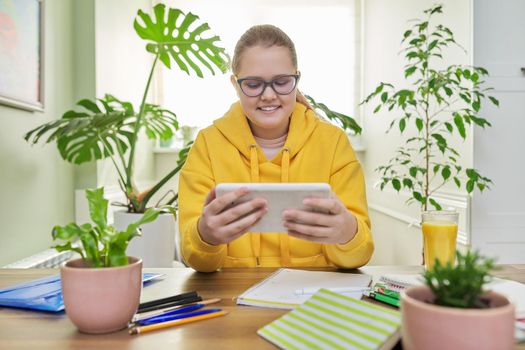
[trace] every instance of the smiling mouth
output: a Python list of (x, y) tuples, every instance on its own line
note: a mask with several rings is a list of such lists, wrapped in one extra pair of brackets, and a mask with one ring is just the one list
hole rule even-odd
[(280, 106), (267, 106), (265, 107), (258, 107), (258, 109), (264, 112), (272, 112), (280, 108)]

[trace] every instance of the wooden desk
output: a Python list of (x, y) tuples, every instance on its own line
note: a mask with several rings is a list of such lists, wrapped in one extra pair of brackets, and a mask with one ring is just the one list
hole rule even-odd
[[(142, 301), (149, 300), (196, 289), (204, 299), (218, 297), (223, 300), (217, 306), (230, 312), (227, 316), (145, 334), (130, 336), (126, 330), (104, 335), (89, 335), (80, 333), (64, 314), (55, 314), (6, 308), (0, 308), (0, 349), (51, 349), (55, 350), (66, 349), (191, 349), (274, 349), (272, 345), (257, 335), (256, 330), (284, 314), (285, 310), (240, 306), (236, 306), (234, 298), (251, 286), (268, 276), (274, 269), (265, 268), (255, 269), (228, 269), (210, 274), (198, 273), (191, 269), (176, 268), (172, 269), (145, 269), (149, 272), (159, 272), (167, 274), (162, 282), (157, 282), (143, 289)], [(59, 272), (52, 269), (0, 269), (0, 288), (13, 284), (38, 278)], [(421, 267), (380, 266), (369, 266), (358, 270), (373, 275), (380, 275), (386, 273), (418, 273)], [(499, 276), (525, 283), (525, 265), (509, 265), (495, 273)], [(517, 349), (525, 349), (525, 344), (521, 344)]]

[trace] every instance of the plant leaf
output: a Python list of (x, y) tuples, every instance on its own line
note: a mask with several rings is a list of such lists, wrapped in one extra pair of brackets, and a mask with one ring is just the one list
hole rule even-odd
[(107, 226), (107, 217), (108, 201), (103, 197), (104, 193), (104, 187), (94, 189), (86, 189), (85, 191), (87, 200), (88, 200), (90, 216), (92, 220), (101, 231)]
[(463, 121), (463, 120), (459, 114), (460, 113), (455, 113), (454, 116), (454, 122), (459, 133), (462, 138), (465, 139), (466, 137), (465, 127)]
[(198, 16), (191, 13), (185, 14), (180, 9), (168, 8), (163, 4), (158, 4), (154, 8), (154, 19), (140, 9), (134, 22), (134, 29), (140, 37), (148, 41), (147, 50), (152, 53), (158, 55), (166, 67), (170, 68), (172, 59), (180, 69), (188, 74), (192, 71), (199, 77), (203, 77), (202, 66), (206, 67), (214, 76), (216, 68), (221, 72), (226, 73), (229, 59), (224, 49), (214, 44), (221, 39), (217, 36), (205, 38), (205, 32), (210, 29), (208, 23), (197, 24)]
[[(82, 113), (71, 110), (64, 113), (61, 119), (44, 124), (32, 130), (25, 135), (25, 139), (34, 144), (40, 141), (41, 137), (50, 134), (44, 142), (49, 143), (53, 141), (57, 141), (57, 147), (63, 159), (74, 164), (80, 164), (106, 158), (115, 154), (119, 149), (124, 153), (129, 147), (132, 130), (132, 124), (135, 117), (123, 108), (122, 103), (112, 100), (108, 94), (103, 100), (107, 106), (112, 105), (110, 112), (106, 107), (105, 113)], [(82, 100), (83, 105), (87, 105), (86, 100)]]

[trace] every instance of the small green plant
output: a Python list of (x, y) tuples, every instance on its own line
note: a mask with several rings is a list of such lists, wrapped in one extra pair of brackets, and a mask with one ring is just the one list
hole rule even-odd
[(397, 125), (401, 133), (408, 132), (409, 136), (401, 142), (402, 146), (398, 148), (396, 154), (387, 165), (380, 166), (376, 169), (381, 175), (381, 191), (389, 184), (398, 192), (404, 187), (409, 193), (408, 203), (418, 202), (423, 210), (427, 210), (429, 204), (439, 210), (443, 207), (431, 196), (452, 179), (459, 189), (464, 185), (467, 192), (471, 193), (476, 187), (481, 191), (489, 187), (492, 182), (489, 178), (482, 176), (475, 168), (466, 168), (458, 164), (460, 154), (451, 145), (451, 141), (457, 134), (464, 140), (471, 126), (492, 126), (487, 120), (479, 116), (482, 102), (487, 99), (495, 105), (499, 106), (499, 101), (486, 93), (492, 88), (485, 88), (483, 77), (489, 75), (485, 68), (457, 65), (450, 65), (442, 70), (443, 50), (453, 46), (460, 47), (456, 42), (450, 29), (442, 25), (430, 26), (434, 15), (442, 13), (442, 5), (437, 5), (424, 11), (427, 16), (425, 20), (420, 20), (405, 32), (402, 40), (403, 52), (407, 63), (404, 68), (404, 75), (409, 87), (397, 90), (392, 84), (381, 82), (372, 93), (368, 95), (362, 103), (370, 103), (378, 99), (374, 114), (385, 108), (389, 111), (398, 110), (397, 115), (391, 122), (388, 132)]
[(482, 298), (484, 292), (483, 286), (491, 280), (490, 271), (494, 269), (494, 260), (480, 256), (478, 252), (474, 252), (468, 251), (464, 256), (461, 252), (457, 251), (456, 255), (457, 259), (456, 267), (449, 262), (443, 266), (436, 258), (435, 264), (432, 270), (425, 271), (423, 275), (426, 284), (432, 291), (436, 298), (433, 304), (444, 306), (460, 308), (488, 308), (488, 302)]
[(97, 189), (86, 189), (86, 197), (88, 200), (90, 215), (93, 224), (87, 223), (80, 225), (75, 223), (71, 223), (65, 226), (55, 226), (52, 231), (52, 236), (54, 240), (61, 240), (66, 242), (55, 247), (59, 252), (66, 251), (74, 251), (80, 254), (82, 258), (86, 261), (87, 266), (100, 268), (127, 265), (128, 261), (126, 251), (129, 243), (133, 238), (142, 235), (138, 226), (154, 221), (161, 212), (165, 211), (161, 208), (150, 208), (143, 214), (139, 220), (129, 225), (125, 231), (118, 231), (112, 226), (108, 225), (107, 220), (108, 201), (103, 197), (104, 191), (102, 187)]
[[(109, 158), (115, 167), (121, 189), (126, 195), (128, 212), (143, 213), (154, 195), (180, 170), (186, 159), (189, 145), (181, 150), (176, 168), (167, 174), (152, 188), (141, 192), (136, 186), (134, 179), (135, 156), (139, 133), (144, 132), (151, 139), (170, 140), (178, 128), (177, 116), (159, 105), (146, 102), (157, 63), (161, 63), (170, 70), (174, 66), (187, 73), (193, 72), (202, 79), (204, 68), (214, 75), (216, 71), (226, 73), (229, 60), (224, 48), (215, 45), (221, 38), (208, 34), (209, 25), (198, 21), (199, 17), (191, 13), (186, 14), (178, 9), (168, 8), (163, 4), (157, 4), (153, 9), (154, 15), (151, 16), (139, 10), (133, 25), (138, 36), (147, 42), (145, 49), (154, 56), (139, 108), (136, 110), (130, 102), (122, 101), (110, 94), (98, 99), (82, 99), (76, 104), (83, 109), (79, 111), (72, 110), (65, 112), (61, 119), (55, 120), (42, 125), (28, 132), (24, 139), (34, 145), (40, 141), (47, 143), (56, 141), (58, 150), (63, 159), (74, 164), (79, 164)], [(177, 198), (173, 196), (163, 204), (173, 204)]]

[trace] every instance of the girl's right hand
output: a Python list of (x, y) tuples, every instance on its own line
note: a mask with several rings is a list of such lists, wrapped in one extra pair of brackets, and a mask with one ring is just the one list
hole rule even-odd
[(209, 244), (216, 245), (229, 243), (245, 233), (267, 213), (268, 209), (266, 200), (260, 197), (232, 206), (231, 205), (250, 191), (246, 188), (242, 188), (227, 193), (217, 198), (214, 187), (207, 196), (203, 210), (198, 222), (198, 230), (202, 240)]

